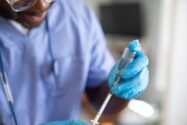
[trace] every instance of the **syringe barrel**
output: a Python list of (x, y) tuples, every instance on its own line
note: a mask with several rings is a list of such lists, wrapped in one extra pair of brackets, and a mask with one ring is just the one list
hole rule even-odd
[[(113, 85), (117, 85), (119, 83), (120, 79), (120, 72), (122, 68), (123, 68), (129, 63), (133, 60), (136, 53), (136, 52), (129, 50), (131, 49), (125, 48), (123, 53), (118, 67), (117, 78), (115, 81)], [(98, 124), (98, 121), (107, 105), (111, 98), (113, 94), (113, 93), (114, 92), (110, 91), (107, 96), (102, 105), (100, 109), (96, 115), (96, 117), (92, 120), (90, 121), (94, 124), (91, 125), (95, 125)]]
[(123, 68), (129, 63), (133, 60), (136, 53), (137, 52), (132, 51), (128, 48), (125, 48), (123, 53), (118, 67), (118, 71), (121, 71), (122, 69)]

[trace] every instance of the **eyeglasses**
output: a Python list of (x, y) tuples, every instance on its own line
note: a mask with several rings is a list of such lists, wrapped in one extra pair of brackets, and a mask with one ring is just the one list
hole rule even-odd
[[(21, 12), (27, 10), (33, 6), (38, 0), (6, 0), (6, 1), (10, 6), (13, 11), (17, 12)], [(49, 3), (49, 4), (53, 2), (55, 0), (42, 0), (42, 2)]]

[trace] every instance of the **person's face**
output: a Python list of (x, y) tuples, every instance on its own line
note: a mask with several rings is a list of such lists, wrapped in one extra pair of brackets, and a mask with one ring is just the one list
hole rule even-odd
[(0, 12), (0, 16), (1, 15), (4, 15), (6, 18), (6, 13), (8, 16), (8, 18), (15, 20), (19, 22), (24, 26), (28, 28), (32, 28), (39, 25), (44, 19), (46, 16), (46, 12), (49, 7), (51, 3), (48, 3), (43, 0), (37, 0), (29, 9), (22, 12), (14, 12), (11, 8), (9, 4), (4, 0), (0, 0), (1, 1), (3, 2), (0, 2), (0, 9), (1, 7), (0, 11), (3, 11), (2, 12), (2, 13)]

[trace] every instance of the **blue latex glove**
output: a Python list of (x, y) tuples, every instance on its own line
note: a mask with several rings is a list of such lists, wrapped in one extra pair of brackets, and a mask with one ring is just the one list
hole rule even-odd
[(67, 120), (65, 121), (57, 121), (44, 124), (41, 125), (89, 125), (81, 121), (75, 120)]
[(118, 85), (113, 86), (114, 81), (116, 78), (116, 74), (119, 63), (119, 61), (116, 63), (110, 72), (109, 77), (109, 86), (114, 94), (119, 97), (126, 99), (131, 99), (136, 97), (142, 94), (146, 88), (148, 84), (149, 74), (148, 68), (147, 67), (149, 62), (147, 57), (141, 50), (141, 48), (138, 40), (133, 40), (135, 41), (131, 41), (128, 46), (129, 49), (136, 52), (136, 54), (134, 58), (134, 60), (121, 70), (121, 79)]

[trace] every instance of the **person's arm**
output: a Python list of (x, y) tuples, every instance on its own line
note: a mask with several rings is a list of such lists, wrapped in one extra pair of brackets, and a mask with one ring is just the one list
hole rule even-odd
[[(109, 87), (111, 89), (114, 94), (114, 95), (110, 101), (104, 113), (108, 115), (112, 115), (116, 114), (126, 107), (130, 99), (134, 98), (140, 95), (144, 91), (147, 86), (148, 82), (148, 71), (147, 67), (148, 63), (148, 60), (145, 54), (141, 51), (139, 41), (137, 40), (132, 41), (128, 46), (129, 50), (132, 51), (136, 52), (136, 54), (133, 61), (124, 68), (122, 70), (120, 83), (117, 85), (113, 86), (113, 84), (115, 80), (118, 64), (118, 62), (114, 65), (114, 61), (112, 56), (111, 55), (107, 46), (103, 31), (95, 15), (90, 9), (89, 7), (85, 6), (84, 12), (86, 12), (86, 20), (85, 24), (89, 24), (88, 27), (89, 40), (90, 46), (90, 62), (86, 87), (86, 91), (88, 98), (97, 110), (96, 111), (100, 108), (109, 91)], [(108, 78), (108, 76), (109, 72), (110, 74)], [(113, 64), (114, 66), (112, 69)]]
[(129, 43), (128, 47), (130, 51), (134, 51), (136, 53), (134, 58), (133, 61), (128, 64), (124, 67), (122, 69), (120, 72), (120, 79), (118, 84), (117, 85), (113, 85), (114, 81), (116, 80), (116, 76), (118, 69), (119, 62), (116, 63), (111, 70), (108, 79), (108, 83), (106, 79), (106, 81), (98, 87), (92, 88), (87, 88), (86, 91), (89, 98), (92, 103), (96, 108), (97, 110), (102, 105), (103, 101), (106, 97), (107, 93), (111, 90), (116, 96), (115, 96), (111, 99), (105, 112), (107, 115), (111, 114), (115, 114), (122, 110), (122, 109), (128, 105), (129, 99), (132, 99), (142, 94), (147, 87), (148, 83), (149, 76), (149, 72), (147, 67), (148, 63), (148, 59), (146, 55), (141, 51), (141, 48), (138, 40), (134, 40)]
[[(101, 86), (93, 88), (88, 88), (86, 89), (86, 93), (90, 102), (94, 105), (95, 109), (98, 110), (104, 101), (104, 100), (109, 92), (110, 90), (108, 86), (108, 82), (106, 79)], [(107, 105), (106, 110), (105, 108), (104, 114), (111, 115), (115, 115), (117, 114), (123, 109), (127, 106), (130, 100), (126, 99), (122, 99), (114, 95), (114, 97), (113, 95), (110, 101)]]

